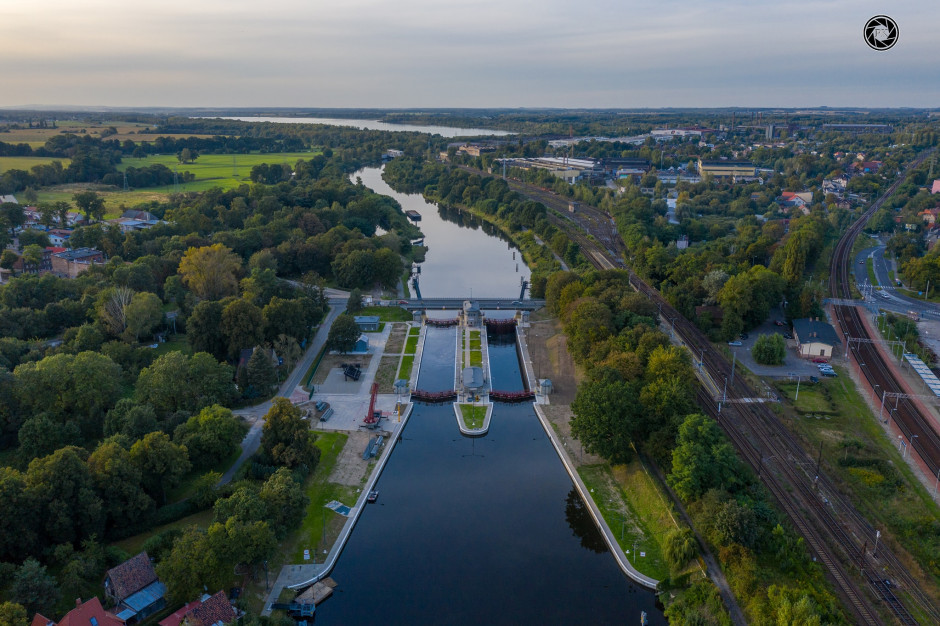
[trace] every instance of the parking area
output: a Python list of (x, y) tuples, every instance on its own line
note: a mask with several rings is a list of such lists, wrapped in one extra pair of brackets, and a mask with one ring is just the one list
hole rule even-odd
[(782, 378), (793, 376), (807, 377), (811, 375), (820, 376), (817, 365), (798, 356), (795, 349), (797, 343), (791, 339), (787, 340), (787, 349), (784, 364), (777, 366), (771, 366), (759, 364), (752, 358), (751, 350), (758, 336), (762, 334), (785, 333), (792, 333), (788, 326), (777, 326), (773, 321), (778, 320), (786, 320), (781, 309), (772, 309), (770, 316), (765, 322), (748, 333), (747, 339), (741, 340), (742, 345), (738, 347), (732, 346), (728, 347), (740, 362), (751, 371), (759, 376)]

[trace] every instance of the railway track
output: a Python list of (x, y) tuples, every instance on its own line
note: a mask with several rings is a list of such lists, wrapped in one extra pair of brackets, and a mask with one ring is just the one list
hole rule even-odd
[[(857, 623), (884, 624), (874, 605), (880, 601), (901, 624), (917, 624), (909, 609), (893, 590), (901, 591), (936, 623), (940, 623), (940, 613), (887, 545), (880, 544), (877, 559), (868, 551), (875, 544), (875, 529), (838, 491), (833, 484), (771, 410), (764, 403), (726, 403), (719, 412), (718, 402), (701, 387), (698, 403), (716, 419), (743, 457), (757, 473), (821, 563)], [(619, 269), (618, 257), (625, 249), (614, 229), (605, 249), (597, 243), (607, 233), (592, 231), (607, 215), (593, 207), (582, 207), (580, 219), (551, 204), (552, 199), (531, 190), (531, 185), (509, 182), (515, 190), (548, 206), (550, 219), (579, 244), (587, 259), (598, 269)], [(674, 320), (675, 331), (693, 353), (702, 355), (703, 366), (716, 384), (731, 377), (731, 365), (716, 351), (697, 327), (682, 316), (654, 289), (631, 272), (630, 281), (633, 287), (659, 305), (661, 313)], [(755, 398), (759, 395), (740, 376), (727, 389), (727, 399)], [(865, 219), (874, 213), (903, 180), (903, 175), (866, 213)], [(836, 249), (851, 250), (851, 243), (843, 237)], [(850, 230), (856, 236), (865, 223), (860, 219)], [(870, 593), (863, 593), (857, 582), (859, 577)], [(923, 155), (909, 167), (916, 167), (927, 155)], [(843, 278), (848, 273), (847, 265), (842, 263)], [(844, 307), (856, 313), (854, 307)]]

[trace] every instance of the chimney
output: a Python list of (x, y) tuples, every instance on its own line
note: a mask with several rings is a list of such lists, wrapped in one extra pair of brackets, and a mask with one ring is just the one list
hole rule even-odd
[(75, 604), (76, 608), (80, 608), (82, 604), (82, 601), (80, 597), (77, 597), (75, 600)]

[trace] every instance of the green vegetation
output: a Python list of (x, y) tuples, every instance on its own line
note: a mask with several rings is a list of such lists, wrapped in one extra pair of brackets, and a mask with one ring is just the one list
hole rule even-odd
[(822, 382), (813, 384), (808, 381), (801, 381), (798, 398), (796, 398), (797, 383), (779, 383), (775, 385), (794, 405), (797, 411), (803, 414), (820, 415), (829, 415), (835, 411), (831, 401), (828, 383)]
[(412, 326), (414, 327), (410, 327), (408, 332), (408, 336), (419, 336), (420, 334), (420, 327), (416, 326)]
[(484, 422), (487, 407), (485, 405), (459, 404), (463, 422), (465, 427), (473, 430), (482, 428)]
[(771, 335), (761, 334), (755, 341), (752, 351), (752, 355), (757, 363), (765, 365), (779, 365), (783, 364), (786, 353), (786, 343), (782, 335), (775, 333)]
[(869, 284), (877, 287), (879, 284), (874, 271), (873, 262), (872, 258), (869, 257), (865, 259), (866, 270), (868, 277)]
[(323, 433), (318, 436), (316, 444), (321, 452), (321, 462), (306, 483), (305, 489), (309, 501), (303, 521), (292, 541), (286, 542), (292, 545), (287, 562), (303, 563), (303, 550), (308, 549), (319, 554), (319, 559), (322, 563), (322, 550), (332, 545), (332, 540), (323, 541), (326, 534), (323, 526), (334, 526), (334, 521), (340, 521), (339, 527), (345, 522), (345, 518), (325, 508), (325, 504), (333, 500), (338, 500), (350, 506), (355, 504), (356, 488), (327, 481), (349, 436), (343, 433)]
[[(791, 422), (792, 429), (801, 437), (807, 449), (818, 449), (822, 444), (822, 462), (824, 470), (834, 480), (839, 491), (847, 496), (882, 533), (882, 540), (888, 541), (904, 562), (907, 557), (903, 554), (908, 551), (921, 567), (912, 570), (925, 572), (923, 581), (926, 589), (935, 596), (940, 585), (940, 535), (935, 530), (940, 524), (940, 509), (903, 459), (894, 439), (887, 437), (874, 414), (842, 368), (838, 368), (839, 378), (822, 380), (818, 385), (827, 399), (832, 412), (823, 419), (796, 419)], [(888, 401), (885, 410), (885, 417), (889, 417), (894, 403)], [(800, 402), (804, 397), (804, 387), (800, 388)]]
[(411, 312), (396, 305), (389, 306), (372, 306), (364, 307), (357, 315), (368, 316), (378, 316), (382, 322), (408, 322), (412, 321), (412, 316)]
[(415, 357), (411, 355), (402, 356), (402, 360), (398, 372), (397, 379), (401, 379), (410, 380)]
[(170, 523), (155, 527), (149, 531), (115, 542), (113, 545), (121, 549), (128, 554), (132, 556), (139, 553), (147, 540), (168, 530), (181, 529), (191, 526), (195, 526), (199, 528), (205, 529), (212, 523), (213, 517), (213, 511), (209, 509), (192, 514)]
[(417, 349), (418, 337), (414, 335), (409, 335), (406, 342), (404, 350), (404, 354), (415, 354)]
[(71, 161), (67, 158), (49, 157), (36, 157), (32, 156), (28, 157), (0, 156), (0, 172), (15, 169), (27, 171), (38, 165), (50, 164), (55, 161), (59, 161), (63, 167), (68, 167)]
[(470, 331), (470, 344), (469, 346), (471, 350), (481, 350), (481, 331)]
[(479, 350), (469, 350), (469, 365), (472, 367), (482, 367), (482, 352)]
[[(645, 473), (637, 459), (625, 466), (593, 465), (578, 466), (578, 472), (607, 523), (624, 552), (639, 571), (658, 580), (667, 580), (670, 575), (670, 569), (663, 555), (662, 543), (666, 532), (675, 528), (661, 495)], [(644, 552), (646, 557), (640, 557), (638, 552)]]

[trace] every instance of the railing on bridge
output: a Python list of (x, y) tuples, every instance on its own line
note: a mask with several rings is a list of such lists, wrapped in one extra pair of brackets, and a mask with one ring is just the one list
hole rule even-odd
[(412, 390), (411, 399), (415, 401), (428, 402), (432, 403), (449, 401), (457, 399), (457, 394), (456, 390), (451, 390), (436, 392), (421, 390), (417, 389), (413, 391)]
[(487, 330), (495, 334), (508, 334), (513, 333), (517, 324), (515, 319), (488, 319), (484, 319)]
[(490, 400), (511, 403), (527, 401), (535, 399), (535, 393), (531, 391), (518, 391), (514, 392), (504, 391), (491, 391), (489, 394)]
[(440, 327), (446, 327), (455, 326), (459, 324), (459, 320), (458, 318), (442, 320), (429, 318), (425, 320), (427, 325), (431, 326)]

